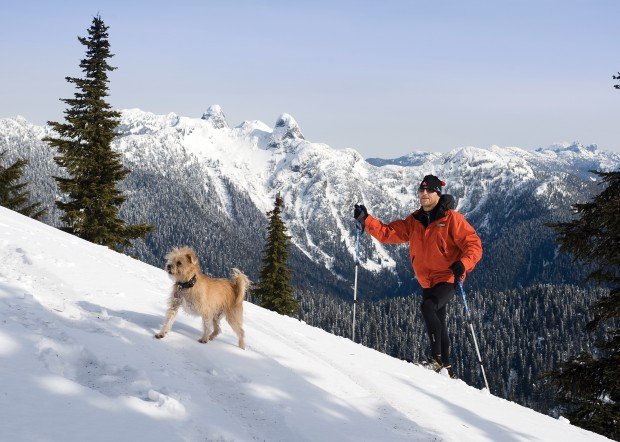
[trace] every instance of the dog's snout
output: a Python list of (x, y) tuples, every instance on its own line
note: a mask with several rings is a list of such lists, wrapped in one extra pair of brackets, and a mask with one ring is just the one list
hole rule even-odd
[(172, 269), (172, 265), (171, 264), (167, 264), (166, 266), (166, 270), (169, 271)]

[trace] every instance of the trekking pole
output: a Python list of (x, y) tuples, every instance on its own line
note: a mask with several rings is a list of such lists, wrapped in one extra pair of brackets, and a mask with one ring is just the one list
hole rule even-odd
[(358, 265), (359, 263), (359, 240), (362, 229), (361, 223), (356, 220), (355, 223), (356, 234), (355, 257), (355, 268), (354, 291), (353, 312), (352, 335), (352, 341), (355, 342), (355, 325), (356, 315), (357, 293)]
[(474, 332), (472, 316), (467, 303), (464, 290), (462, 281), (459, 278), (458, 282), (458, 286), (464, 303), (465, 308), (466, 318), (470, 329), (479, 363), (480, 367), (487, 390), (490, 392), (489, 384), (488, 383), (485, 372), (476, 337)]

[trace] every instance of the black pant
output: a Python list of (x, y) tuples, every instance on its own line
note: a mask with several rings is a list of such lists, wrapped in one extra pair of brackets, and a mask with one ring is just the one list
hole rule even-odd
[(420, 308), (425, 321), (430, 341), (433, 357), (440, 356), (443, 364), (446, 365), (449, 360), (449, 341), (446, 323), (446, 317), (447, 313), (446, 309), (447, 303), (456, 295), (453, 283), (440, 283), (428, 289), (423, 289), (423, 300)]

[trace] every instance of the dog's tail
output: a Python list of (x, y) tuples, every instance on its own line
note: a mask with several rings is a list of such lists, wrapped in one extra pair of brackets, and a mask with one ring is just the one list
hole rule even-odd
[(246, 292), (251, 283), (250, 279), (244, 274), (239, 270), (233, 267), (232, 272), (233, 272), (232, 281), (235, 287), (236, 296), (235, 301), (235, 305), (241, 305), (245, 298)]

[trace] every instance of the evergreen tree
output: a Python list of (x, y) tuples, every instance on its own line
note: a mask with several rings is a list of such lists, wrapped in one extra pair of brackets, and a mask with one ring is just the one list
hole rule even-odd
[[(612, 76), (613, 79), (620, 80), (620, 72), (618, 72), (618, 75), (616, 75)], [(615, 87), (613, 88), (620, 89), (620, 84), (617, 84), (613, 86)]]
[[(40, 219), (47, 210), (41, 208), (41, 202), (30, 203), (30, 192), (27, 190), (28, 182), (19, 183), (22, 177), (24, 168), (29, 162), (23, 159), (17, 159), (15, 162), (7, 167), (0, 163), (0, 205), (35, 219)], [(0, 152), (0, 161), (6, 153), (7, 152)]]
[(575, 259), (595, 264), (596, 268), (587, 278), (609, 284), (611, 288), (609, 295), (602, 298), (592, 306), (593, 320), (588, 323), (586, 328), (590, 333), (603, 324), (604, 336), (595, 343), (596, 351), (592, 353), (583, 352), (574, 359), (562, 364), (558, 370), (547, 375), (551, 384), (557, 388), (556, 397), (567, 409), (567, 415), (572, 423), (620, 441), (620, 331), (617, 327), (620, 323), (620, 171), (606, 173), (595, 172), (607, 187), (590, 202), (573, 206), (579, 217), (571, 222), (554, 224), (561, 250), (572, 253)]
[(112, 109), (105, 99), (108, 95), (108, 79), (107, 72), (116, 69), (107, 63), (111, 56), (107, 28), (100, 16), (95, 16), (88, 31), (89, 37), (78, 37), (79, 42), (86, 47), (86, 57), (79, 63), (85, 78), (66, 77), (67, 81), (77, 87), (74, 98), (60, 99), (69, 106), (65, 111), (65, 123), (47, 122), (59, 137), (47, 137), (43, 139), (58, 151), (55, 162), (65, 169), (67, 175), (63, 177), (54, 177), (61, 192), (66, 195), (55, 203), (65, 213), (60, 217), (64, 224), (63, 230), (97, 244), (105, 245), (116, 251), (131, 245), (130, 240), (143, 237), (153, 228), (146, 224), (128, 225), (118, 217), (121, 205), (126, 199), (116, 185), (130, 172), (122, 165), (120, 154), (112, 150), (111, 142), (117, 135), (115, 130), (119, 123), (120, 113)]
[(291, 272), (288, 266), (288, 244), (291, 237), (286, 234), (287, 230), (280, 216), (283, 205), (283, 201), (279, 194), (276, 196), (274, 209), (266, 214), (270, 221), (267, 242), (264, 252), (263, 265), (257, 287), (254, 291), (254, 295), (259, 298), (259, 305), (268, 309), (290, 316), (295, 314), (298, 309), (298, 302), (293, 296), (293, 290), (290, 283)]

